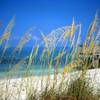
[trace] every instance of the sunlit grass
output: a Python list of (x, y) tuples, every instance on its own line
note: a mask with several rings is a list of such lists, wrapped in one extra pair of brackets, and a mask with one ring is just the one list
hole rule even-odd
[[(15, 64), (8, 63), (11, 67), (7, 73), (5, 78), (7, 79), (6, 85), (5, 88), (5, 92), (3, 92), (3, 84), (2, 87), (0, 85), (0, 99), (5, 100), (11, 100), (9, 99), (13, 97), (12, 96), (9, 92), (9, 86), (10, 82), (9, 78), (13, 78), (16, 74), (20, 74), (19, 71), (20, 71), (20, 67), (25, 67), (25, 70), (22, 76), (21, 76), (23, 83), (19, 85), (19, 88), (17, 88), (18, 100), (20, 100), (21, 93), (23, 89), (21, 85), (26, 84), (26, 87), (24, 88), (25, 92), (26, 90), (27, 100), (99, 100), (99, 99), (98, 95), (94, 95), (93, 93), (93, 89), (89, 87), (89, 83), (87, 82), (86, 81), (85, 77), (88, 70), (92, 68), (94, 62), (90, 62), (88, 56), (91, 55), (93, 56), (93, 51), (95, 46), (95, 42), (100, 35), (100, 28), (98, 31), (98, 15), (96, 14), (94, 19), (90, 25), (86, 36), (85, 43), (84, 41), (82, 48), (81, 46), (81, 51), (79, 51), (79, 47), (81, 44), (81, 36), (82, 32), (81, 27), (82, 29), (81, 24), (77, 25), (73, 19), (72, 25), (68, 26), (67, 25), (64, 31), (63, 28), (59, 28), (58, 30), (54, 30), (52, 35), (50, 32), (50, 35), (46, 35), (41, 31), (39, 29), (39, 31), (41, 35), (41, 43), (37, 42), (36, 40), (35, 43), (32, 47), (32, 49), (30, 53), (27, 57), (19, 59), (21, 60)], [(23, 36), (11, 54), (14, 58), (16, 55), (17, 52), (19, 56), (20, 55), (24, 46), (32, 39), (32, 34), (33, 30), (31, 27)], [(4, 48), (3, 53), (3, 54), (0, 59), (2, 64), (3, 57), (5, 53), (6, 49), (8, 45), (7, 40), (8, 42), (13, 27), (14, 19), (15, 18), (13, 18), (8, 25), (0, 39), (0, 44), (1, 46), (5, 40), (7, 44)], [(35, 72), (35, 64), (36, 62), (38, 63), (42, 71), (42, 76), (41, 74), (39, 81), (38, 79), (38, 83), (41, 82), (40, 91), (38, 91), (38, 85), (34, 86), (35, 83), (33, 82), (35, 79), (34, 72), (31, 72), (33, 69)], [(73, 81), (73, 79), (67, 80), (67, 75), (68, 75), (75, 72), (80, 70), (81, 72), (80, 76), (77, 79)], [(54, 69), (53, 75), (53, 79), (51, 79), (51, 70)], [(41, 47), (41, 44), (43, 45), (43, 49), (42, 50), (40, 55), (39, 51)], [(61, 46), (58, 52), (56, 52), (57, 48), (61, 43)], [(47, 69), (47, 75), (45, 75), (45, 69)], [(70, 51), (67, 50), (67, 46), (69, 46)], [(58, 34), (60, 36), (57, 36), (57, 33), (62, 33), (60, 35)], [(93, 33), (97, 32), (95, 37)], [(60, 67), (62, 67), (62, 69), (60, 72)], [(82, 59), (80, 55), (84, 57)], [(13, 62), (13, 59), (11, 59), (11, 62)], [(62, 62), (64, 58), (65, 62)], [(23, 76), (24, 77), (26, 78), (24, 80)], [(98, 59), (98, 63), (100, 58)], [(30, 76), (31, 74), (32, 73), (32, 76)], [(54, 41), (52, 39), (53, 37)], [(76, 36), (77, 33), (77, 38)]]

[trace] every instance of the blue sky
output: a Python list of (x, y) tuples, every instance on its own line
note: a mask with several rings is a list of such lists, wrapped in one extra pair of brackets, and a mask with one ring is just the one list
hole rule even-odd
[[(76, 23), (82, 23), (82, 35), (83, 39), (84, 39), (86, 32), (91, 21), (92, 21), (97, 9), (99, 9), (100, 11), (100, 0), (0, 0), (0, 21), (2, 28), (3, 29), (0, 29), (1, 35), (2, 33), (2, 31), (9, 21), (13, 16), (16, 16), (15, 26), (14, 27), (12, 35), (16, 36), (20, 36), (19, 37), (23, 35), (25, 31), (31, 27), (35, 26), (42, 30), (45, 34), (47, 34), (52, 30), (59, 27), (67, 25), (70, 25), (74, 16)], [(36, 33), (35, 35), (37, 35)]]

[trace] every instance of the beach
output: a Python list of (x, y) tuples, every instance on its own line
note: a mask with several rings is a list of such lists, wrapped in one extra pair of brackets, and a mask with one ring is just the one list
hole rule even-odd
[[(34, 76), (22, 78), (6, 79), (1, 79), (0, 82), (0, 98), (2, 95), (2, 98), (7, 98), (7, 100), (26, 100), (27, 98), (27, 97), (29, 90), (32, 91), (32, 89), (37, 90), (36, 94), (39, 94), (42, 90), (43, 92), (43, 90), (47, 84), (47, 78), (50, 81), (48, 81), (50, 83), (47, 85), (51, 86), (52, 86), (52, 85), (54, 81), (53, 78), (54, 80), (54, 75), (50, 75), (49, 79), (48, 78), (48, 76), (44, 75), (46, 76), (41, 77), (43, 76)], [(92, 86), (94, 90), (94, 94), (96, 93), (100, 93), (99, 90), (100, 92), (100, 69), (90, 69), (92, 70), (88, 70), (86, 73), (86, 79), (89, 83), (91, 88), (91, 86)], [(79, 75), (80, 77), (81, 71), (77, 71), (75, 72), (69, 73), (64, 76), (64, 81), (69, 81), (70, 84), (70, 80), (74, 79), (72, 80), (74, 80), (78, 79)], [(57, 78), (57, 82), (56, 86), (59, 87), (59, 84), (62, 79), (62, 75), (60, 74), (58, 74)]]

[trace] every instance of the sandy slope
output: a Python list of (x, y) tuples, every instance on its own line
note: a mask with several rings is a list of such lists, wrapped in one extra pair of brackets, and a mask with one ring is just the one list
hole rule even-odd
[[(44, 88), (46, 84), (46, 79), (49, 77), (45, 76), (43, 78), (38, 76), (34, 76), (36, 77), (19, 78), (15, 79), (4, 79), (0, 80), (0, 97), (4, 96), (2, 97), (5, 98), (5, 97), (9, 99), (10, 100), (26, 100), (26, 96), (28, 95), (26, 95), (28, 91), (26, 91), (33, 88), (38, 90), (39, 91), (44, 89), (40, 87), (42, 86), (41, 85), (43, 86)], [(94, 89), (94, 93), (98, 93), (96, 92), (100, 93), (97, 91), (100, 91), (100, 69), (91, 69), (93, 70), (88, 70), (86, 74), (86, 78), (89, 82), (91, 87), (92, 85)], [(77, 72), (70, 73), (65, 75), (65, 80), (68, 80), (69, 81), (73, 79), (74, 80), (75, 80), (80, 76), (81, 72), (77, 71)], [(57, 77), (58, 83), (59, 83), (62, 78), (63, 77), (59, 74)], [(52, 86), (53, 79), (53, 75), (50, 76), (51, 84)], [(43, 80), (43, 84), (42, 85), (41, 82), (41, 80)]]

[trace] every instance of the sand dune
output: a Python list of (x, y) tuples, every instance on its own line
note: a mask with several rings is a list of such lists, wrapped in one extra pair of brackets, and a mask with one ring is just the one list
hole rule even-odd
[[(7, 79), (1, 79), (0, 82), (0, 97), (6, 98), (5, 97), (11, 100), (26, 100), (26, 99), (28, 92), (29, 89), (37, 89), (38, 93), (46, 86), (47, 81), (46, 81), (48, 77), (46, 76), (43, 77), (39, 76), (41, 77), (37, 76), (34, 76), (25, 78)], [(94, 93), (98, 93), (96, 92), (100, 91), (100, 69), (90, 69), (92, 70), (88, 70), (86, 73), (86, 80), (89, 81), (91, 87), (92, 85), (94, 89)], [(64, 79), (69, 81), (73, 79), (74, 80), (75, 80), (80, 76), (81, 72), (82, 71), (78, 71), (74, 72), (67, 74), (64, 76), (66, 78)], [(62, 77), (60, 74), (57, 77), (57, 82), (58, 86), (60, 81), (61, 81)], [(48, 85), (52, 85), (53, 80), (54, 76), (52, 74), (50, 77), (50, 84)], [(42, 85), (42, 89), (41, 87)]]

